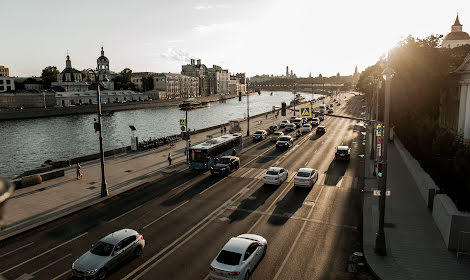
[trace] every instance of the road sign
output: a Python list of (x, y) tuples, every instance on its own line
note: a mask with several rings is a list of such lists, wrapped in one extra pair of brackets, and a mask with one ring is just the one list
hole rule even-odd
[(185, 119), (180, 119), (179, 122), (180, 127), (181, 126), (185, 126), (186, 124), (186, 123)]
[(381, 125), (377, 125), (376, 132), (376, 136), (383, 136), (383, 126)]
[(300, 114), (300, 118), (308, 118), (312, 117), (312, 111), (310, 106), (300, 106), (299, 109)]
[(181, 131), (185, 131), (185, 126), (184, 125), (180, 127), (181, 129)]
[(382, 143), (382, 137), (378, 136), (380, 137), (377, 137), (377, 143), (380, 144)]
[[(376, 196), (380, 196), (381, 192), (380, 190), (373, 190), (373, 195)], [(391, 191), (390, 190), (386, 190), (386, 196), (390, 196), (391, 195)]]

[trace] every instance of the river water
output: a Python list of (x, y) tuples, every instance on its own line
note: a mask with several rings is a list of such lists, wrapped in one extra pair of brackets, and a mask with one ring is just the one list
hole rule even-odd
[[(93, 124), (96, 114), (85, 114), (24, 120), (0, 121), (0, 176), (12, 178), (20, 174), (24, 171), (36, 168), (47, 160), (63, 160), (99, 152), (98, 134), (94, 132)], [(130, 145), (131, 131), (128, 125), (134, 125), (137, 129), (135, 134), (139, 139), (156, 138), (180, 133), (179, 120), (185, 117), (185, 112), (176, 107), (169, 107), (165, 108), (153, 108), (128, 111), (120, 111), (108, 116), (103, 116), (103, 133), (104, 149), (107, 150)], [(227, 122), (233, 119), (243, 118), (247, 111), (246, 96), (240, 101), (236, 98), (228, 100), (224, 103), (213, 102), (210, 107), (202, 108), (188, 111), (188, 129), (199, 129)], [(268, 91), (262, 91), (260, 95), (250, 95), (250, 116), (272, 110), (272, 106), (281, 106), (281, 102), (290, 102), (293, 98), (292, 92), (274, 91), (272, 97)], [(311, 93), (300, 93), (309, 100), (313, 97)]]

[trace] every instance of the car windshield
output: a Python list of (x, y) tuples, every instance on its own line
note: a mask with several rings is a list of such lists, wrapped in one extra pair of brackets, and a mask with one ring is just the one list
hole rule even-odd
[(282, 123), (288, 123), (288, 121), (287, 120), (283, 120)]
[(280, 137), (279, 141), (288, 141), (291, 139), (288, 137)]
[(308, 128), (311, 126), (309, 125), (303, 125), (303, 127)]
[(322, 127), (318, 127), (319, 132), (320, 131), (323, 131), (325, 129)]
[(258, 130), (259, 131), (257, 131), (253, 134), (263, 134), (263, 131)]
[(230, 158), (220, 158), (220, 161), (219, 159), (218, 163), (225, 164), (229, 164), (231, 160)]
[(240, 261), (241, 257), (241, 254), (229, 251), (223, 250), (222, 250), (217, 257), (216, 260), (220, 263), (228, 265), (238, 265)]
[(275, 170), (268, 170), (266, 174), (267, 175), (278, 175), (279, 173), (279, 171)]
[(310, 177), (311, 173), (309, 172), (298, 172), (297, 175), (299, 177)]
[(109, 256), (111, 253), (114, 246), (108, 243), (99, 241), (90, 251), (92, 253), (96, 255), (103, 256)]
[(281, 133), (275, 133), (272, 135), (277, 136), (279, 136), (283, 134)]

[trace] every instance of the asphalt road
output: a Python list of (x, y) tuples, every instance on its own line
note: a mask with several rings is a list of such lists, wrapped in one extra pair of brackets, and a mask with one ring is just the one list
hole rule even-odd
[[(232, 237), (247, 232), (261, 235), (269, 241), (267, 254), (253, 273), (251, 279), (344, 279), (371, 278), (366, 274), (348, 272), (348, 261), (352, 253), (361, 250), (361, 177), (363, 148), (361, 132), (354, 130), (354, 120), (327, 116), (322, 124), (328, 128), (326, 134), (318, 136), (313, 132), (294, 141), (294, 146), (287, 151), (277, 151), (274, 144), (266, 140), (256, 143), (249, 143), (240, 156), (241, 168), (223, 179), (185, 169), (156, 183), (127, 193), (0, 244), (0, 273), (8, 279), (71, 279), (71, 264), (94, 243), (111, 232), (124, 228), (134, 228), (145, 237), (146, 243), (142, 256), (113, 271), (108, 279), (208, 279), (208, 266), (225, 243)], [(303, 166), (318, 169), (320, 174), (318, 182), (311, 188), (293, 188), (293, 178), (297, 170)], [(280, 186), (263, 186), (262, 178), (269, 166), (280, 166), (289, 169), (289, 178)], [(341, 107), (335, 107), (335, 114), (361, 117), (361, 96), (352, 96), (342, 102)], [(349, 145), (352, 149), (350, 162), (339, 162), (334, 160), (334, 150), (337, 145)]]

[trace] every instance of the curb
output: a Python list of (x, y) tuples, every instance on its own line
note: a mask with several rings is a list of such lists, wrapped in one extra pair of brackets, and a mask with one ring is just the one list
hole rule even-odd
[[(176, 172), (179, 167), (183, 166), (187, 168), (185, 160), (174, 164), (175, 169), (165, 173), (163, 170), (167, 167), (164, 167), (157, 171), (162, 171), (162, 175), (158, 178), (154, 180), (142, 183), (133, 187), (129, 187), (128, 189), (125, 189), (121, 192), (112, 194), (106, 197), (100, 198), (87, 203), (86, 204), (59, 214), (28, 226), (13, 231), (0, 236), (0, 241), (4, 241), (16, 236), (32, 230), (64, 217), (68, 216), (102, 202), (119, 195), (125, 194), (137, 188), (142, 188), (159, 181), (167, 177)], [(183, 167), (180, 171), (185, 169)]]

